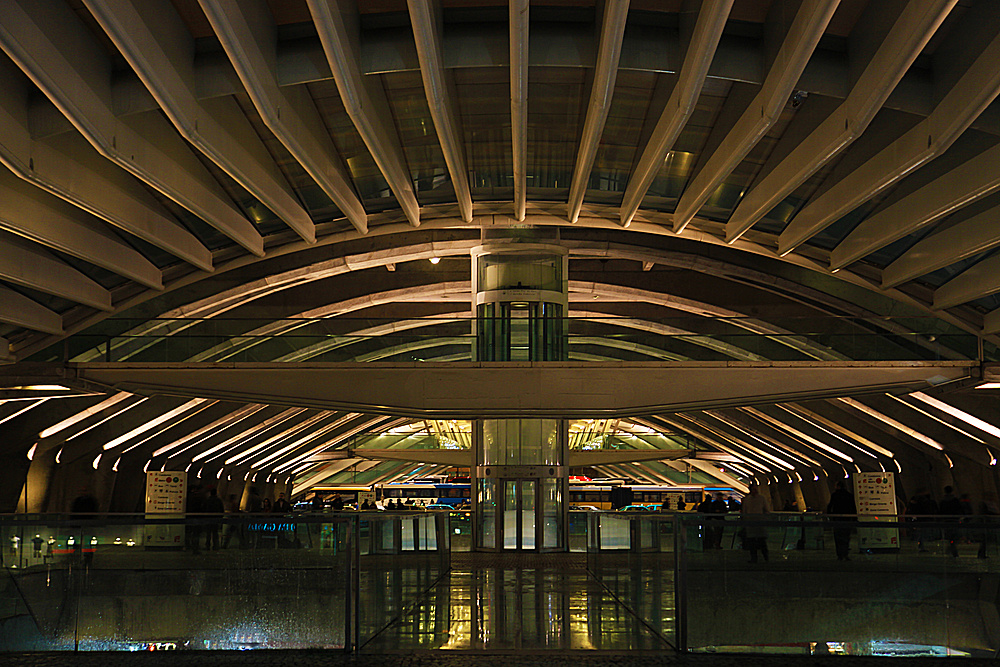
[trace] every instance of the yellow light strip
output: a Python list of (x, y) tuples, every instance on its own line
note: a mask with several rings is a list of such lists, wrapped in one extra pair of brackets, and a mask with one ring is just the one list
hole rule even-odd
[(913, 392), (910, 396), (942, 411), (958, 419), (963, 422), (995, 437), (1000, 438), (1000, 429), (995, 426), (955, 407), (921, 392)]
[(939, 451), (944, 451), (944, 447), (935, 440), (868, 406), (854, 399), (846, 397), (836, 399), (854, 408), (891, 426), (924, 444)]
[(133, 395), (126, 392), (120, 392), (97, 404), (47, 428), (39, 433), (39, 438), (47, 438), (80, 422), (89, 417), (102, 411)]
[(167, 421), (175, 417), (183, 414), (207, 401), (208, 399), (197, 398), (189, 401), (174, 409), (167, 412), (152, 420), (147, 422), (132, 430), (105, 444), (102, 448), (106, 451), (118, 446), (137, 436), (157, 427)]

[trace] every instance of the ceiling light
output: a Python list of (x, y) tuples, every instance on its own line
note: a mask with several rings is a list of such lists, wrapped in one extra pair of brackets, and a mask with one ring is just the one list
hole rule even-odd
[(435, 265), (439, 263), (441, 258), (439, 257), (433, 257), (429, 259), (430, 263), (434, 264)]

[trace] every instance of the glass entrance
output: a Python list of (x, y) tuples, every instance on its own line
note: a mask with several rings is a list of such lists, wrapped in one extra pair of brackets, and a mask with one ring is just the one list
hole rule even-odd
[(537, 546), (536, 526), (537, 482), (533, 479), (506, 479), (504, 483), (502, 518), (498, 523), (502, 526), (502, 544), (504, 550), (535, 550)]
[(565, 549), (565, 500), (568, 480), (566, 467), (562, 465), (566, 440), (563, 430), (565, 423), (554, 419), (515, 419), (486, 419), (477, 423), (476, 439), (477, 465), (473, 468), (475, 528), (475, 544), (477, 549), (503, 551), (559, 551)]

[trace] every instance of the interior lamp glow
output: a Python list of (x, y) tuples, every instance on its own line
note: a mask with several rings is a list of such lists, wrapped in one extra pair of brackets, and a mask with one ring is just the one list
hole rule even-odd
[(440, 257), (432, 257), (429, 259), (430, 263), (431, 263), (435, 265), (439, 263), (440, 261)]

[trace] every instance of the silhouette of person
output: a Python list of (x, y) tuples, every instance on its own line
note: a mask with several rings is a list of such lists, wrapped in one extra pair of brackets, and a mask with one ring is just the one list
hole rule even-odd
[(856, 506), (853, 496), (846, 489), (843, 481), (839, 480), (836, 484), (835, 490), (832, 494), (826, 510), (827, 514), (831, 515), (831, 521), (835, 522), (833, 533), (836, 553), (838, 561), (850, 561), (849, 555), (851, 534), (854, 527), (850, 525), (857, 513)]

